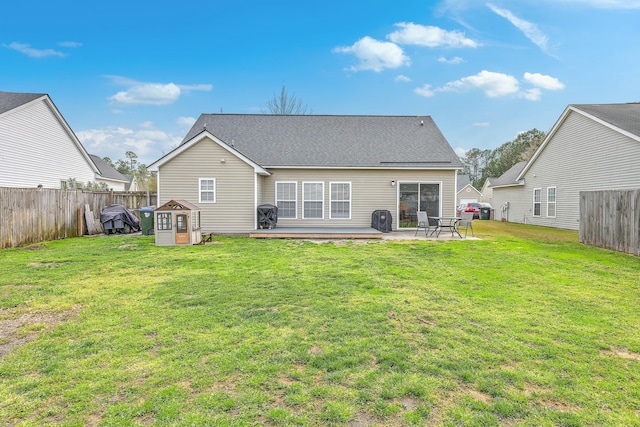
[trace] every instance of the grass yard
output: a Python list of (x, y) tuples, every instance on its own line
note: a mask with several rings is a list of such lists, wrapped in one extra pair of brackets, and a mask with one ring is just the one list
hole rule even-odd
[(150, 236), (79, 237), (0, 252), (0, 426), (195, 426), (306, 425), (383, 426), (640, 426), (640, 258), (580, 245), (574, 232), (479, 220), (473, 224), (479, 240), (449, 241), (318, 242), (216, 237), (211, 245), (188, 247), (155, 247)]

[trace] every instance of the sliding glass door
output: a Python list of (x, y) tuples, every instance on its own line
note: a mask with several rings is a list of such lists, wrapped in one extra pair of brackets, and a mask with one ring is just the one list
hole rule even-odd
[(399, 208), (399, 228), (413, 228), (417, 227), (417, 211), (426, 211), (429, 217), (435, 217), (440, 216), (440, 184), (436, 183), (405, 182), (399, 184), (398, 204)]

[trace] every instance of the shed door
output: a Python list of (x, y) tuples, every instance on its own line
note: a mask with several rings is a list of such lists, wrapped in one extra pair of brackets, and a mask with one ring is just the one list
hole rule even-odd
[(176, 233), (175, 240), (176, 244), (190, 244), (190, 238), (188, 230), (188, 220), (186, 214), (176, 214)]

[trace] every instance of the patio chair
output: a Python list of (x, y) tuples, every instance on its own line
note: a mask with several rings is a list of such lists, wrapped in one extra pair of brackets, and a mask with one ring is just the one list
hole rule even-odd
[(429, 232), (431, 229), (431, 235), (437, 231), (437, 225), (431, 225), (428, 217), (427, 213), (422, 211), (417, 211), (417, 219), (418, 223), (416, 231), (415, 236), (421, 228), (425, 228), (425, 236), (427, 237), (429, 236)]
[(473, 231), (473, 227), (472, 225), (474, 213), (472, 212), (461, 212), (460, 215), (461, 219), (458, 225), (458, 229), (464, 227), (465, 229), (465, 239), (467, 236), (468, 229), (471, 229), (472, 233), (472, 237), (474, 237)]

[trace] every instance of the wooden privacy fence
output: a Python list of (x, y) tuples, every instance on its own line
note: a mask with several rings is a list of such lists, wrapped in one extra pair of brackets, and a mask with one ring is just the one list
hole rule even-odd
[(15, 247), (43, 241), (73, 237), (84, 234), (83, 219), (84, 210), (87, 206), (98, 224), (101, 210), (111, 204), (120, 204), (130, 209), (135, 209), (156, 204), (156, 194), (144, 192), (87, 192), (80, 190), (67, 190), (36, 188), (10, 188), (0, 187), (0, 248)]
[(580, 216), (579, 239), (582, 243), (637, 255), (640, 255), (640, 189), (632, 190), (580, 191)]

